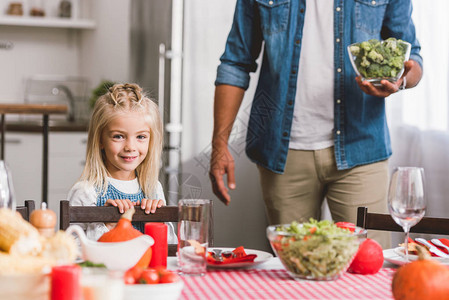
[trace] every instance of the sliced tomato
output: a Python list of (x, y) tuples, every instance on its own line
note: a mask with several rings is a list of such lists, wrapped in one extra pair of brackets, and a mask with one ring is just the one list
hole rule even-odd
[(337, 227), (349, 230), (350, 232), (354, 232), (356, 227), (355, 224), (354, 224), (350, 222), (338, 222), (334, 224), (337, 226)]
[(242, 246), (240, 246), (236, 248), (232, 251), (234, 253), (236, 258), (245, 256), (247, 255), (245, 251), (244, 252), (244, 247)]

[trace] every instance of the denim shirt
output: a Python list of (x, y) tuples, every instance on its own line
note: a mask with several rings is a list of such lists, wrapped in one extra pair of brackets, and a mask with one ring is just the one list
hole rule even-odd
[[(237, 0), (233, 24), (217, 72), (216, 85), (225, 84), (236, 86), (247, 90), (249, 83), (249, 73), (257, 70), (256, 60), (264, 47), (259, 79), (251, 110), (246, 139), (246, 153), (252, 161), (276, 173), (283, 173), (287, 157), (297, 84), (297, 76), (306, 6), (306, 0)], [(368, 95), (362, 92), (355, 80), (356, 74), (352, 68), (346, 48), (349, 44), (374, 38), (381, 39), (393, 37), (412, 43), (410, 58), (422, 65), (419, 42), (416, 38), (414, 25), (411, 19), (412, 7), (411, 0), (334, 0), (334, 7), (334, 150), (338, 169), (345, 169), (386, 159), (392, 154), (388, 127), (385, 112), (385, 99)]]

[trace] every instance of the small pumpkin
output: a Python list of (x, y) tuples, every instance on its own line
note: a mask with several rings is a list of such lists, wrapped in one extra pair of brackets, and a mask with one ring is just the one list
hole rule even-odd
[(449, 268), (446, 266), (436, 261), (430, 259), (430, 256), (423, 246), (417, 245), (418, 256), (418, 260), (409, 263), (400, 267), (393, 276), (392, 287), (393, 297), (397, 300), (408, 299), (431, 300), (445, 300), (449, 299)]
[[(115, 227), (109, 231), (103, 234), (98, 240), (100, 242), (118, 242), (127, 241), (138, 237), (144, 235), (141, 232), (133, 227), (131, 222), (136, 208), (132, 207), (123, 214)], [(147, 268), (151, 260), (152, 254), (152, 250), (150, 246), (135, 266)]]

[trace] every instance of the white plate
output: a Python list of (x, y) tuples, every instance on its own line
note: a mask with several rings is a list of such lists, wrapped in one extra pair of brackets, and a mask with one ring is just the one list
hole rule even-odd
[[(383, 255), (385, 260), (391, 263), (398, 265), (403, 265), (407, 263), (405, 259), (405, 255), (403, 253), (403, 247), (396, 247), (398, 248), (387, 249), (383, 251)], [(435, 257), (430, 258), (439, 262), (446, 265), (449, 265), (449, 259), (445, 258)], [(412, 261), (419, 259), (417, 255), (415, 255), (409, 254), (409, 260)]]
[[(207, 266), (210, 268), (232, 269), (237, 268), (246, 268), (254, 266), (265, 262), (273, 257), (274, 256), (270, 253), (258, 250), (247, 249), (245, 248), (244, 250), (247, 255), (254, 254), (258, 255), (257, 256), (253, 262), (247, 262), (231, 263), (218, 265), (210, 264), (208, 262)], [(236, 248), (229, 248), (213, 247), (209, 249), (208, 250), (208, 251), (212, 251), (215, 249), (225, 251), (231, 251), (235, 249)]]

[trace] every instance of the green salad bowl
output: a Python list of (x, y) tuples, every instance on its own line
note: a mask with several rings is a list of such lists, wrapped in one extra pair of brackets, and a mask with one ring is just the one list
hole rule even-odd
[[(271, 247), (282, 263), (291, 277), (295, 279), (320, 280), (334, 280), (340, 277), (348, 268), (358, 250), (359, 246), (366, 238), (366, 230), (356, 226), (354, 233), (347, 230), (340, 230), (327, 233), (322, 230), (315, 232), (303, 233), (305, 232), (294, 233), (284, 229), (291, 224), (267, 226), (267, 234)], [(304, 224), (297, 224), (297, 227), (301, 229)], [(309, 222), (306, 226), (310, 226)]]

